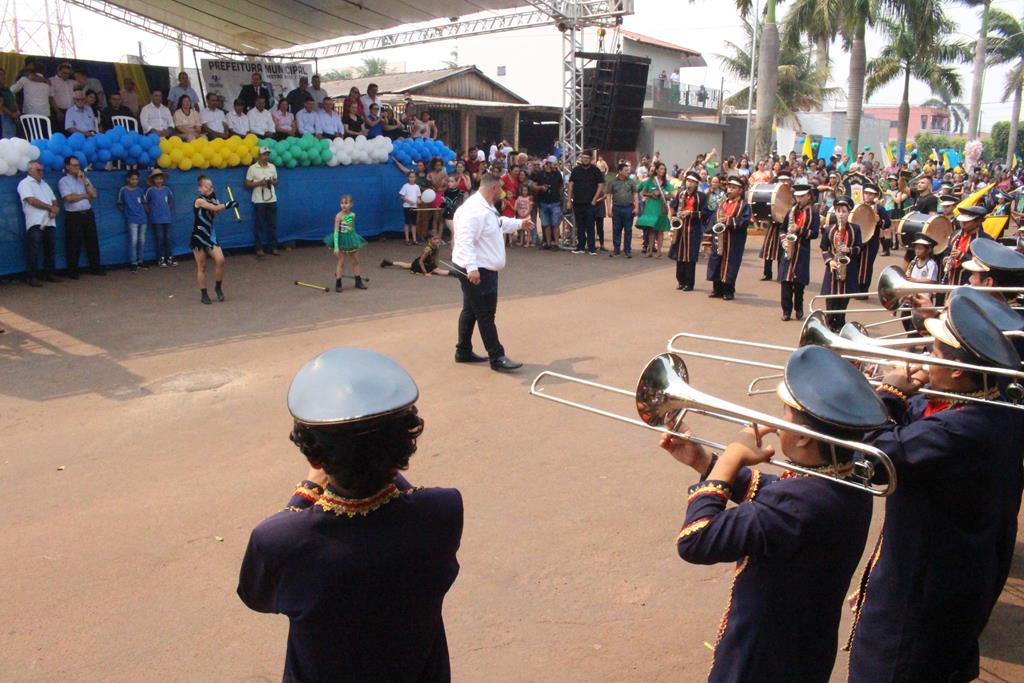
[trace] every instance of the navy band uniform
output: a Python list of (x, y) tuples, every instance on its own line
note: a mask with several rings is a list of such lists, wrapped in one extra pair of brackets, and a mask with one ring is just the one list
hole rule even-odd
[(707, 270), (707, 279), (713, 282), (712, 298), (734, 299), (736, 278), (740, 269), (751, 216), (750, 204), (742, 197), (743, 180), (731, 176), (726, 184), (739, 188), (740, 192), (734, 201), (726, 198), (719, 204), (716, 215), (716, 221), (725, 224), (725, 231), (717, 237), (718, 246), (709, 258)]
[[(810, 279), (811, 242), (819, 238), (820, 224), (820, 215), (812, 202), (805, 207), (795, 206), (789, 211), (781, 226), (781, 233), (783, 240), (786, 234), (793, 233), (797, 239), (794, 251), (795, 258), (790, 262), (784, 246), (779, 251), (778, 278), (780, 285), (783, 317), (786, 321), (795, 312), (798, 319), (803, 319), (803, 292)], [(804, 185), (798, 190), (794, 188), (802, 196), (810, 191), (809, 186)]]

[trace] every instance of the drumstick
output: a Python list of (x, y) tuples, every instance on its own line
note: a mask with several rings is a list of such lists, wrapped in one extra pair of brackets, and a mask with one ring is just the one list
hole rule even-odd
[[(231, 186), (227, 185), (226, 187), (229, 198), (232, 202), (235, 200)], [(234, 209), (237, 222), (241, 222), (240, 212), (237, 206)]]
[(294, 283), (296, 285), (322, 291), (323, 293), (328, 293), (330, 288), (319, 285), (302, 281), (295, 280)]

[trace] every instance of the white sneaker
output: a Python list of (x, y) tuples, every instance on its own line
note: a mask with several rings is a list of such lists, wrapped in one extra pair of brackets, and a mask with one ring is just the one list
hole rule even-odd
[(160, 258), (159, 260), (158, 258), (158, 267), (162, 268), (167, 267), (168, 264), (164, 258)]
[(575, 254), (583, 254), (586, 253), (582, 250), (574, 250), (570, 253)]
[(171, 266), (176, 267), (180, 264), (177, 261), (172, 258), (168, 258), (170, 259), (167, 259), (167, 263)]

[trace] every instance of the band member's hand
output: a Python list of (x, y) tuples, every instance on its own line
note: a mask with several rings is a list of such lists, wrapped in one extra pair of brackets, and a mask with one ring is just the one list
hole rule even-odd
[(478, 285), (480, 282), (480, 275), (478, 270), (475, 270), (468, 273), (467, 276), (468, 281), (473, 285)]
[(830, 259), (828, 263), (829, 268), (834, 272), (838, 271), (838, 267), (839, 265), (837, 261), (836, 260), (832, 260)]
[[(706, 471), (711, 461), (710, 457), (702, 446), (670, 434), (663, 434), (658, 445), (671, 454), (673, 458), (701, 473)], [(690, 429), (684, 424), (679, 424), (677, 431), (684, 434), (691, 434)]]
[(526, 230), (533, 230), (534, 224), (531, 217), (529, 216), (521, 220), (521, 229)]
[(328, 480), (328, 475), (323, 469), (315, 467), (311, 467), (304, 479), (305, 480), (323, 487), (327, 486)]
[[(730, 458), (740, 466), (751, 466), (769, 461), (775, 454), (774, 446), (763, 444), (764, 437), (777, 431), (773, 428), (759, 425), (756, 432), (759, 438), (755, 438), (754, 428), (748, 427), (740, 431), (729, 444), (723, 454), (722, 458)], [(758, 440), (762, 440), (762, 446), (757, 445)]]
[(909, 375), (905, 367), (894, 368), (883, 376), (882, 383), (890, 386), (907, 395), (910, 395), (917, 392), (928, 380), (928, 375), (923, 366), (915, 365), (911, 365)]

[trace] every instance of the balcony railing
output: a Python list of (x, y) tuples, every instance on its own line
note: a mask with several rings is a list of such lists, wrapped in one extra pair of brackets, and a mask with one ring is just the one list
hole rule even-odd
[(721, 90), (695, 85), (673, 83), (669, 80), (663, 80), (656, 78), (648, 81), (645, 97), (645, 107), (676, 112), (698, 109), (717, 111), (721, 102)]

